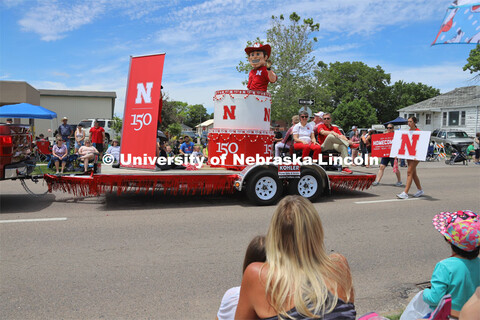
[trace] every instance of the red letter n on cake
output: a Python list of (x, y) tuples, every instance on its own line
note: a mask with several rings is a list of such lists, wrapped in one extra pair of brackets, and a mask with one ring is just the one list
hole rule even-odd
[(224, 112), (223, 119), (226, 120), (229, 118), (233, 120), (235, 119), (235, 111), (236, 107), (237, 106), (233, 105), (229, 108), (229, 107), (225, 105), (223, 109), (224, 109)]

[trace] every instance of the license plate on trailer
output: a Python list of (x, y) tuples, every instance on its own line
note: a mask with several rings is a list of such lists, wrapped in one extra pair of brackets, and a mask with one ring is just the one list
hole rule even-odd
[(286, 179), (293, 178), (299, 178), (300, 176), (300, 166), (298, 165), (280, 165), (278, 168), (278, 174), (279, 178), (288, 178)]

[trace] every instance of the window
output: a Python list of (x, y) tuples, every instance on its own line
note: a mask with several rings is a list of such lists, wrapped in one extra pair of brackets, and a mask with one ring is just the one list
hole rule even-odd
[(451, 131), (453, 132), (448, 132), (447, 135), (448, 138), (468, 138), (468, 135), (463, 131)]
[(404, 119), (407, 119), (407, 114), (404, 114)]
[(431, 135), (435, 137), (436, 137), (439, 131), (438, 129), (436, 130), (434, 130)]
[(440, 138), (445, 139), (446, 137), (446, 132), (444, 131), (440, 131), (439, 135), (438, 135)]
[(460, 124), (461, 126), (465, 126), (466, 122), (466, 111), (462, 111), (461, 114)]
[(448, 125), (451, 126), (458, 126), (459, 124), (459, 120), (460, 112), (458, 111), (450, 111), (448, 117)]
[(431, 123), (431, 119), (432, 115), (430, 114), (426, 114), (425, 120), (425, 124), (428, 125), (432, 124)]
[(447, 112), (443, 112), (442, 122), (442, 126), (446, 126), (447, 124)]

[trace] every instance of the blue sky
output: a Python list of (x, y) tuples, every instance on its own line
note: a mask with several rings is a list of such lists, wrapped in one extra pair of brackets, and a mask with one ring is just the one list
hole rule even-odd
[(314, 34), (319, 40), (315, 45), (314, 55), (317, 61), (331, 62), (340, 61), (361, 61), (372, 67), (379, 65), (391, 75), (392, 81), (421, 82), (446, 92), (455, 88), (474, 84), (471, 73), (461, 70), (473, 45), (430, 45), (435, 38), (451, 0), (296, 0), (265, 0), (259, 1), (241, 0), (96, 0), (92, 1), (4, 0), (0, 2), (0, 80), (26, 81), (38, 89), (59, 89), (117, 91), (115, 114), (123, 115), (124, 100), (130, 56), (166, 52), (166, 57), (162, 83), (171, 100), (185, 101), (191, 104), (203, 104), (209, 111), (213, 111), (213, 95), (216, 90), (243, 88), (242, 82), (247, 77), (234, 69), (245, 57), (244, 48), (247, 41), (258, 37), (265, 39), (272, 15), (288, 15), (295, 11), (303, 18), (312, 18), (320, 24), (320, 31)]

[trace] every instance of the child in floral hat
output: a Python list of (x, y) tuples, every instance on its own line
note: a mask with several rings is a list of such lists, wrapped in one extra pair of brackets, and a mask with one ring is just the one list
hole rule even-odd
[(433, 219), (434, 227), (444, 236), (446, 241), (450, 243), (452, 251), (452, 256), (437, 263), (433, 272), (431, 280), (431, 288), (423, 290), (423, 301), (428, 304), (431, 308), (435, 308), (444, 295), (450, 294), (452, 298), (452, 308), (451, 315), (457, 318), (462, 307), (480, 285), (480, 260), (479, 256), (480, 246), (480, 223), (478, 215), (472, 211), (464, 210), (466, 211), (447, 212), (443, 212), (437, 215)]

